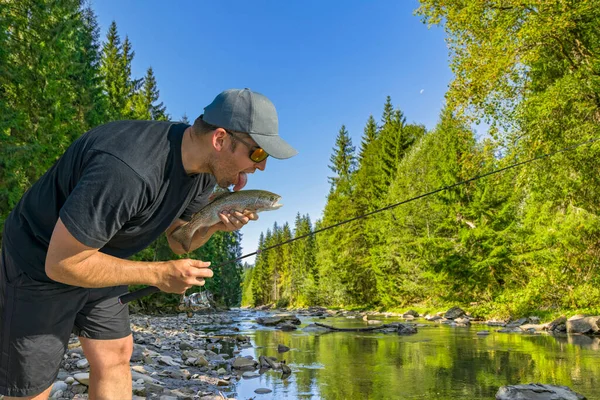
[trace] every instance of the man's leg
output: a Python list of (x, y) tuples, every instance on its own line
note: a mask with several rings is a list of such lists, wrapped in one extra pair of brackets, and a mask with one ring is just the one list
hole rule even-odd
[(132, 396), (132, 384), (130, 368), (130, 360), (133, 349), (133, 343), (132, 336), (130, 335), (124, 338), (107, 340), (99, 340), (82, 337), (79, 338), (83, 348), (84, 353), (90, 365), (90, 373), (89, 396), (89, 400), (111, 400), (130, 399)]
[(57, 376), (77, 312), (85, 303), (87, 296), (86, 290), (55, 283), (35, 280), (21, 270), (18, 264), (4, 244), (0, 256), (0, 395), (21, 398), (46, 399)]

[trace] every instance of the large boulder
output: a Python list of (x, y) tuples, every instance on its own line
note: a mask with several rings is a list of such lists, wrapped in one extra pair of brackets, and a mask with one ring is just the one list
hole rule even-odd
[(447, 310), (445, 314), (444, 313), (444, 318), (449, 319), (454, 319), (459, 318), (466, 315), (465, 311), (458, 307), (452, 307), (451, 309)]
[(300, 325), (301, 321), (294, 315), (290, 314), (280, 314), (269, 317), (260, 317), (256, 319), (256, 322), (262, 325), (267, 326), (275, 326), (285, 322), (290, 323), (296, 325)]
[(506, 386), (501, 387), (496, 394), (496, 400), (586, 400), (585, 396), (573, 392), (570, 387), (531, 383), (529, 384)]
[(548, 331), (554, 332), (555, 331), (559, 332), (563, 331), (562, 332), (566, 331), (566, 324), (567, 320), (565, 316), (561, 316), (548, 324)]
[(600, 330), (598, 323), (600, 320), (600, 316), (587, 316), (577, 315), (569, 318), (566, 322), (567, 333), (591, 334), (597, 334)]

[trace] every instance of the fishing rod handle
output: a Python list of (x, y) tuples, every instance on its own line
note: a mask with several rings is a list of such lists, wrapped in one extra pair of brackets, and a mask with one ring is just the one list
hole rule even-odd
[(125, 294), (119, 297), (118, 300), (120, 304), (124, 304), (128, 303), (132, 301), (160, 291), (159, 287), (150, 286)]

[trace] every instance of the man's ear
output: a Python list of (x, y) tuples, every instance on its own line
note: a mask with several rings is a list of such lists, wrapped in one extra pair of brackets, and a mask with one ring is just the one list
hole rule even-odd
[(227, 134), (225, 130), (221, 128), (216, 128), (212, 133), (212, 143), (215, 150), (220, 151), (225, 147), (225, 143)]

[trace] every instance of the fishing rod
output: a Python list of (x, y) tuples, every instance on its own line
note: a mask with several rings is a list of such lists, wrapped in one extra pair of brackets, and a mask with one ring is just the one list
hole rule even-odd
[[(595, 138), (552, 152), (548, 153), (495, 170), (446, 186), (437, 189), (397, 203), (342, 221), (337, 223), (282, 242), (244, 255), (234, 259), (229, 260), (218, 265), (212, 268), (218, 268), (231, 263), (237, 262), (243, 259), (278, 247), (339, 226), (363, 218), (394, 208), (401, 205), (427, 197), (483, 178), (536, 161), (553, 156), (560, 153), (571, 151), (579, 147), (599, 141), (600, 138)], [(150, 286), (145, 288), (134, 291), (119, 297), (119, 303), (125, 304), (131, 301), (159, 291), (161, 290), (156, 287)]]

